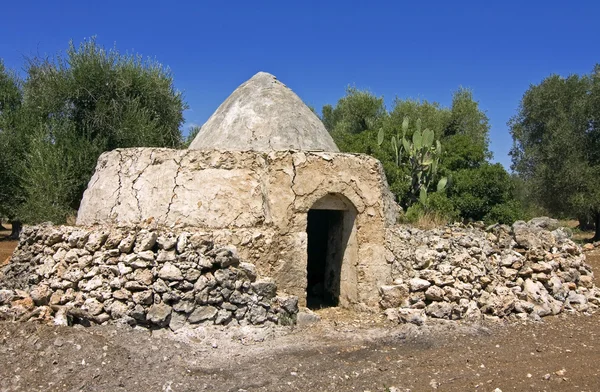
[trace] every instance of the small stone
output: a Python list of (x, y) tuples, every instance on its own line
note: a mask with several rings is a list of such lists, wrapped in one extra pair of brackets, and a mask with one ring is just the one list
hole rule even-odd
[(188, 242), (189, 233), (185, 232), (181, 233), (177, 239), (176, 249), (178, 253), (182, 254), (187, 246)]
[[(47, 305), (52, 295), (52, 290), (48, 286), (44, 285), (35, 286), (30, 292), (30, 295), (34, 303), (38, 306)], [(0, 304), (4, 301), (0, 300)]]
[(177, 238), (171, 235), (160, 235), (162, 236), (158, 236), (157, 241), (159, 249), (163, 249), (167, 251), (173, 249), (175, 246), (177, 242)]
[(154, 280), (154, 277), (151, 271), (147, 269), (137, 269), (133, 274), (132, 278), (136, 281), (148, 286), (152, 284)]
[(131, 267), (127, 266), (122, 262), (119, 262), (117, 265), (120, 275), (126, 275), (134, 270)]
[(153, 303), (153, 294), (151, 290), (145, 290), (147, 291), (142, 291), (134, 293), (133, 296), (133, 300), (135, 304), (149, 305)]
[(218, 311), (215, 321), (215, 324), (220, 325), (228, 323), (232, 318), (232, 312), (225, 309), (222, 309)]
[(254, 305), (249, 309), (247, 317), (249, 322), (253, 324), (260, 324), (264, 323), (267, 319), (267, 310), (261, 306), (257, 305)]
[(166, 326), (170, 320), (169, 319), (172, 311), (171, 307), (163, 303), (158, 303), (160, 304), (155, 304), (151, 306), (146, 317), (148, 321), (154, 324), (161, 326)]
[(237, 268), (241, 270), (248, 278), (252, 283), (256, 280), (257, 276), (256, 268), (254, 264), (249, 263), (245, 262), (241, 262)]
[(184, 275), (185, 280), (186, 280), (193, 283), (194, 282), (196, 282), (201, 275), (201, 271), (200, 271), (196, 269), (188, 269), (185, 273), (185, 277)]
[(153, 290), (157, 293), (164, 293), (168, 291), (169, 289), (165, 282), (161, 279), (158, 279), (158, 280), (154, 282), (152, 286)]
[(131, 292), (125, 289), (120, 289), (113, 292), (113, 298), (120, 300), (129, 300), (131, 297)]
[(123, 317), (127, 315), (128, 309), (129, 311), (128, 306), (124, 303), (120, 301), (114, 301), (106, 310), (111, 315), (113, 319), (118, 319)]
[(134, 250), (137, 252), (149, 250), (153, 248), (156, 243), (157, 235), (155, 232), (150, 232), (146, 230), (141, 230), (137, 236)]
[(385, 285), (380, 287), (379, 290), (381, 298), (380, 304), (383, 309), (400, 307), (403, 302), (409, 295), (409, 289), (407, 285), (402, 284), (398, 285)]
[(126, 289), (132, 291), (142, 291), (147, 289), (148, 288), (147, 286), (136, 281), (127, 281), (124, 286), (125, 288)]
[(176, 253), (174, 250), (170, 251), (161, 250), (158, 254), (157, 259), (158, 262), (168, 262), (175, 261), (177, 258)]
[(441, 288), (437, 286), (431, 286), (426, 290), (425, 295), (426, 299), (433, 301), (442, 301), (444, 297), (445, 291)]
[(423, 279), (418, 278), (414, 278), (409, 281), (410, 290), (413, 291), (421, 291), (427, 289), (432, 284), (428, 281)]
[(137, 258), (141, 259), (146, 261), (153, 262), (155, 258), (155, 253), (150, 250), (146, 250), (148, 251), (143, 251), (139, 252), (136, 254)]
[(586, 243), (586, 244), (582, 246), (584, 247), (582, 249), (585, 251), (590, 251), (595, 249), (594, 244), (590, 243)]
[(194, 303), (190, 301), (181, 300), (173, 304), (173, 309), (177, 312), (186, 313), (192, 313), (195, 307)]
[(103, 280), (101, 276), (96, 276), (90, 280), (84, 285), (83, 290), (88, 292), (96, 289), (102, 286), (103, 284)]
[(87, 311), (90, 315), (94, 316), (99, 314), (103, 312), (104, 308), (103, 309), (103, 304), (97, 300), (93, 298), (90, 298), (86, 299), (82, 307), (83, 310)]
[(214, 319), (218, 312), (216, 308), (212, 306), (200, 306), (195, 309), (188, 317), (188, 322), (194, 324), (204, 321)]
[(453, 309), (453, 305), (449, 303), (445, 302), (434, 302), (426, 307), (426, 311), (427, 315), (436, 318), (450, 319), (451, 314)]
[(586, 288), (592, 288), (593, 286), (593, 276), (589, 275), (582, 275), (581, 277), (580, 275), (579, 281), (582, 286)]
[(298, 312), (298, 297), (294, 296), (290, 296), (288, 297), (280, 297), (278, 301), (281, 307), (289, 314), (297, 314)]
[(423, 309), (411, 309), (399, 308), (396, 314), (400, 322), (405, 323), (411, 323), (417, 325), (422, 325), (426, 321), (427, 317)]
[(91, 233), (84, 248), (90, 252), (94, 252), (100, 249), (108, 237), (109, 233), (104, 231), (96, 231)]
[(132, 311), (129, 312), (129, 315), (135, 320), (141, 323), (145, 323), (146, 321), (146, 314), (145, 310), (143, 306), (139, 304), (137, 304)]
[(171, 318), (169, 323), (169, 327), (172, 331), (176, 331), (184, 327), (186, 323), (188, 317), (184, 314), (174, 312), (171, 314)]
[(11, 290), (2, 289), (1, 291), (0, 289), (0, 305), (6, 305), (10, 304), (13, 300), (15, 296), (14, 292)]
[(117, 248), (122, 253), (129, 253), (133, 248), (136, 238), (136, 236), (131, 234), (121, 240)]
[(260, 279), (252, 283), (251, 286), (252, 290), (258, 295), (266, 299), (270, 299), (275, 297), (277, 289), (275, 282), (271, 279), (265, 279)]
[(582, 294), (578, 294), (574, 291), (570, 291), (567, 299), (570, 304), (575, 304), (582, 305), (587, 303), (587, 301), (586, 297)]
[(232, 265), (236, 265), (239, 263), (239, 259), (237, 255), (237, 250), (233, 245), (228, 247), (221, 248), (216, 250), (215, 263), (221, 266), (221, 268), (225, 268)]
[(179, 268), (168, 262), (163, 265), (158, 274), (159, 277), (166, 280), (171, 280), (171, 281), (175, 280), (180, 281), (178, 280), (183, 280), (183, 276)]

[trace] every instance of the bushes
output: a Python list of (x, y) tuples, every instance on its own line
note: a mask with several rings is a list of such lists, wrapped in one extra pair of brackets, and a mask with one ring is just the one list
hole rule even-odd
[(514, 199), (513, 188), (511, 178), (501, 164), (486, 164), (474, 169), (463, 169), (456, 172), (453, 177), (453, 182), (450, 192), (450, 198), (463, 219), (474, 221), (490, 219), (494, 216), (501, 216), (506, 220), (513, 216), (518, 217), (517, 204)]
[(425, 205), (421, 203), (416, 203), (408, 207), (401, 219), (403, 222), (413, 224), (421, 228), (429, 228), (446, 224), (453, 221), (457, 220), (459, 216), (451, 200), (442, 192), (436, 192), (431, 194), (430, 194)]
[(515, 200), (509, 200), (507, 202), (493, 206), (488, 213), (484, 216), (483, 220), (489, 224), (497, 223), (506, 224), (511, 224), (518, 220), (525, 219), (525, 214), (519, 202)]
[[(28, 59), (26, 66), (27, 77), (23, 83), (3, 83), (10, 80), (0, 63), (0, 156), (0, 162), (11, 169), (0, 174), (0, 181), (4, 186), (0, 192), (0, 214), (21, 219), (28, 223), (34, 223), (51, 220), (55, 223), (63, 223), (68, 215), (76, 211), (100, 154), (105, 151), (127, 147), (181, 147), (182, 139), (179, 128), (183, 121), (183, 111), (186, 107), (180, 92), (176, 91), (170, 71), (157, 62), (143, 59), (136, 55), (122, 55), (114, 49), (105, 50), (92, 39), (76, 46), (71, 43), (65, 54), (52, 59), (44, 58)], [(7, 92), (18, 100), (11, 105), (11, 121), (7, 123), (7, 104), (16, 100), (6, 100)]]
[[(367, 91), (361, 91), (351, 88), (335, 107), (327, 105), (323, 108), (323, 121), (341, 151), (370, 154), (381, 161), (391, 190), (399, 203), (405, 210), (404, 220), (415, 223), (419, 221), (486, 220), (498, 219), (505, 223), (523, 216), (519, 202), (515, 200), (515, 187), (510, 176), (501, 165), (488, 163), (491, 156), (488, 146), (489, 123), (486, 115), (479, 107), (470, 91), (461, 88), (454, 93), (451, 108), (425, 101), (396, 99), (391, 111), (386, 111), (383, 99)], [(414, 174), (420, 180), (417, 172), (411, 171), (410, 154), (398, 142), (403, 134), (409, 142), (417, 128), (415, 125), (402, 129), (405, 117), (415, 120), (420, 118), (423, 129), (427, 128), (433, 131), (434, 139), (442, 144), (442, 152), (433, 183), (446, 176), (449, 180), (444, 192), (436, 192), (436, 186), (427, 186), (427, 197), (420, 201), (419, 185), (421, 181), (414, 181)], [(396, 145), (391, 141), (393, 135), (396, 139)]]

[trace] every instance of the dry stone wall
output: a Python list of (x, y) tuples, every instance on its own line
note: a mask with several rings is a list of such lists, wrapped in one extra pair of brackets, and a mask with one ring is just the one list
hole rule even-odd
[(294, 323), (298, 308), (298, 297), (277, 295), (277, 287), (271, 279), (257, 277), (255, 265), (239, 260), (235, 246), (216, 246), (211, 237), (205, 233), (176, 232), (161, 230), (103, 228), (95, 229), (49, 225), (25, 228), (11, 261), (0, 273), (0, 314), (13, 319), (44, 318), (58, 322), (103, 323), (116, 321), (155, 327), (168, 327), (175, 330), (187, 325), (206, 324), (232, 325), (285, 324)]
[(479, 227), (457, 225), (433, 230), (422, 230), (411, 227), (395, 227), (387, 231), (388, 261), (391, 267), (392, 284), (380, 287), (381, 300), (380, 304), (390, 319), (421, 324), (427, 317), (447, 319), (478, 319), (482, 317), (537, 320), (541, 317), (566, 312), (595, 312), (600, 305), (600, 290), (593, 284), (593, 274), (580, 247), (569, 239), (569, 234), (566, 229), (552, 227), (556, 222), (546, 219), (536, 219), (529, 222), (517, 222), (511, 227), (504, 225), (495, 225), (484, 230)]

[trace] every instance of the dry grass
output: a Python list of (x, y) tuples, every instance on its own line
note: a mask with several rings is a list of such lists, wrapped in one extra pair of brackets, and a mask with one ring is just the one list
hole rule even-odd
[(421, 229), (426, 230), (442, 227), (448, 224), (448, 220), (443, 216), (436, 213), (429, 212), (422, 215), (416, 222), (412, 222), (412, 225), (416, 227)]

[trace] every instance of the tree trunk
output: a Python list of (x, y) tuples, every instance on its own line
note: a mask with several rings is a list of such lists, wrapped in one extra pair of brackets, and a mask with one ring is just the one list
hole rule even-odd
[(12, 222), (11, 220), (12, 230), (10, 237), (12, 239), (18, 239), (22, 229), (22, 225), (21, 221), (15, 220), (13, 220)]
[(600, 212), (596, 212), (594, 215), (595, 229), (595, 235), (592, 241), (600, 241)]

